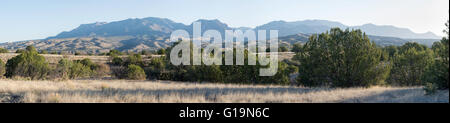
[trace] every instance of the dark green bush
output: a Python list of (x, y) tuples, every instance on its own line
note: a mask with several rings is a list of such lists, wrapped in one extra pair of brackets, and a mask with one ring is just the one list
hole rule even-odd
[[(433, 63), (434, 62), (433, 53), (430, 49), (421, 47), (418, 44), (414, 43), (407, 43), (407, 44), (399, 48), (403, 49), (401, 50), (397, 54), (396, 53), (392, 59), (393, 61), (393, 65), (390, 76), (388, 79), (388, 83), (392, 85), (401, 86), (420, 86), (426, 84), (424, 83), (426, 82), (422, 81), (426, 71)], [(414, 45), (412, 44), (417, 44), (413, 46), (419, 46), (419, 49), (415, 49), (418, 47), (410, 47)]]
[[(164, 79), (163, 75), (166, 73), (166, 66), (165, 62), (163, 58), (152, 58), (150, 62), (148, 67), (145, 68), (145, 71), (147, 75), (148, 79)], [(168, 79), (170, 79), (169, 77)]]
[(26, 51), (25, 51), (21, 54), (8, 60), (6, 66), (6, 77), (7, 77), (11, 78), (16, 76), (19, 77), (24, 77), (29, 78), (34, 80), (39, 79), (46, 79), (46, 76), (49, 71), (48, 63), (46, 62), (44, 57), (38, 54), (37, 50), (32, 46), (28, 46)]
[(88, 58), (86, 58), (82, 60), (79, 62), (86, 66), (90, 68), (92, 70), (98, 69), (97, 68), (98, 66), (99, 65), (93, 62), (91, 62), (93, 61)]
[(123, 63), (123, 62), (122, 58), (118, 57), (114, 57), (112, 60), (112, 64), (118, 66), (122, 65)]
[(293, 45), (292, 52), (299, 53), (297, 52), (301, 52), (302, 48), (302, 44), (298, 43), (296, 43)]
[(145, 72), (144, 71), (141, 67), (137, 65), (132, 64), (130, 65), (129, 65), (127, 70), (128, 74), (127, 72), (127, 77), (128, 79), (137, 80), (145, 80), (146, 78)]
[(366, 35), (360, 30), (355, 30), (349, 31), (348, 29), (344, 31), (338, 28), (334, 28), (329, 32), (311, 36), (309, 41), (302, 47), (302, 51), (297, 54), (294, 59), (300, 61), (298, 83), (305, 86), (318, 86), (341, 87), (366, 87), (383, 84), (388, 75), (390, 66), (388, 62), (381, 61), (382, 59), (383, 53), (380, 48), (377, 47), (375, 43), (371, 42), (367, 35)]

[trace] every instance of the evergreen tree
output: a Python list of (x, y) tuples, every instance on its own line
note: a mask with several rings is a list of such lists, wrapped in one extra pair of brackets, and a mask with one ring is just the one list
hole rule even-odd
[(44, 57), (38, 54), (37, 50), (32, 46), (28, 46), (25, 51), (21, 54), (8, 60), (6, 64), (6, 72), (5, 76), (10, 78), (16, 76), (25, 77), (29, 77), (29, 78), (34, 80), (39, 79), (45, 79), (47, 74), (49, 71), (48, 63), (46, 62)]
[(371, 42), (367, 36), (359, 30), (355, 30), (349, 31), (348, 29), (344, 31), (338, 28), (333, 28), (328, 32), (311, 36), (309, 42), (302, 47), (302, 52), (297, 53), (296, 57), (294, 58), (300, 62), (298, 80), (301, 85), (308, 86), (319, 86), (342, 87), (349, 87), (360, 86), (367, 87), (369, 86), (383, 84), (389, 72), (389, 63), (381, 61), (384, 52), (377, 48), (375, 43)]
[(400, 53), (395, 55), (393, 59), (393, 67), (391, 71), (391, 74), (388, 80), (388, 83), (392, 85), (408, 86), (412, 86), (423, 85), (422, 77), (424, 77), (424, 75), (425, 71), (429, 68), (432, 63), (433, 65), (433, 53), (430, 49), (426, 48), (419, 48), (419, 50), (415, 49), (417, 48), (407, 44), (417, 44), (415, 43), (408, 43), (401, 47), (402, 51), (400, 51)]
[(435, 53), (434, 64), (428, 69), (426, 73), (423, 81), (428, 82), (436, 86), (440, 89), (448, 89), (449, 87), (449, 22), (448, 22), (444, 25), (446, 25), (446, 29), (444, 31), (447, 35), (447, 37), (443, 37), (443, 39), (439, 42), (434, 43), (433, 48), (432, 48)]

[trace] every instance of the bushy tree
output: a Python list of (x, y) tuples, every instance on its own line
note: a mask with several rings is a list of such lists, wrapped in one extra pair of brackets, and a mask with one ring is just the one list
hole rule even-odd
[(128, 65), (127, 76), (128, 79), (137, 80), (144, 80), (146, 79), (146, 75), (144, 71), (141, 67), (137, 65), (131, 64), (132, 65)]
[(424, 84), (422, 80), (424, 76), (425, 71), (429, 68), (432, 63), (433, 65), (433, 53), (430, 49), (426, 48), (422, 48), (416, 49), (416, 47), (411, 47), (410, 48), (411, 44), (415, 44), (417, 43), (407, 43), (406, 45), (402, 46), (400, 52), (394, 56), (393, 61), (393, 67), (391, 71), (391, 74), (388, 80), (388, 83), (392, 85), (403, 86), (413, 86), (422, 85)]
[(8, 60), (6, 65), (7, 71), (5, 75), (10, 78), (15, 76), (24, 77), (29, 77), (29, 78), (34, 80), (39, 79), (45, 79), (47, 74), (49, 71), (48, 63), (46, 62), (44, 57), (38, 54), (37, 50), (32, 46), (28, 46), (25, 51), (21, 54)]
[(446, 29), (444, 31), (447, 35), (447, 37), (443, 37), (443, 39), (439, 42), (434, 43), (433, 48), (432, 48), (435, 53), (434, 64), (432, 64), (430, 68), (426, 71), (425, 76), (423, 81), (431, 83), (427, 85), (434, 85), (438, 87), (436, 88), (443, 89), (448, 89), (449, 87), (449, 39), (448, 34), (449, 36), (449, 22), (448, 22), (444, 25), (446, 25)]
[(389, 72), (389, 63), (381, 61), (384, 52), (383, 52), (377, 47), (375, 43), (371, 42), (367, 35), (359, 30), (355, 30), (349, 31), (348, 29), (344, 31), (338, 28), (333, 28), (328, 32), (311, 36), (308, 43), (305, 44), (302, 48), (302, 52), (297, 53), (294, 59), (298, 60), (300, 64), (299, 71), (298, 83), (305, 86), (319, 86), (342, 87), (350, 87), (361, 86), (366, 87), (374, 85), (383, 84)]

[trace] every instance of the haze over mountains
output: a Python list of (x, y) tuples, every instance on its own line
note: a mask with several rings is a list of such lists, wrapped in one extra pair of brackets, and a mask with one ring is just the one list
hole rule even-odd
[[(79, 51), (81, 50), (94, 53), (102, 52), (111, 49), (117, 49), (125, 51), (154, 50), (170, 46), (169, 38), (172, 31), (181, 29), (187, 31), (192, 34), (192, 24), (188, 25), (178, 23), (168, 19), (162, 18), (149, 17), (140, 19), (130, 19), (113, 22), (100, 22), (80, 25), (79, 27), (70, 31), (63, 32), (55, 36), (40, 40), (5, 43), (0, 44), (0, 46), (12, 50), (23, 48), (27, 45), (35, 45), (39, 50), (60, 51)], [(437, 41), (442, 38), (430, 32), (426, 33), (415, 33), (408, 29), (391, 26), (380, 26), (372, 24), (367, 24), (359, 26), (348, 26), (338, 22), (323, 20), (308, 20), (291, 22), (281, 21), (274, 21), (254, 28), (242, 27), (233, 28), (218, 20), (207, 20), (201, 19), (196, 21), (202, 23), (202, 32), (212, 29), (217, 30), (223, 34), (227, 30), (234, 30), (238, 29), (245, 30), (251, 29), (258, 30), (279, 30), (279, 36), (281, 41), (290, 44), (299, 42), (303, 44), (309, 35), (324, 32), (334, 27), (354, 29), (360, 29), (368, 34), (371, 39), (381, 45), (400, 45), (409, 41), (416, 41), (428, 45), (432, 44), (434, 40)]]
[[(150, 18), (136, 19), (128, 19), (126, 20), (108, 23), (104, 22), (100, 22), (89, 24), (84, 24), (73, 30), (68, 32), (63, 32), (54, 37), (49, 38), (65, 38), (82, 37), (95, 35), (100, 36), (118, 36), (131, 35), (135, 36), (140, 35), (164, 35), (170, 33), (175, 30), (182, 29), (189, 31), (192, 31), (192, 25), (185, 25), (181, 23), (178, 23), (168, 19), (162, 18), (148, 17)], [(367, 24), (360, 26), (347, 26), (341, 23), (332, 21), (322, 20), (306, 20), (302, 21), (289, 22), (283, 21), (274, 21), (254, 28), (257, 30), (279, 30), (279, 36), (286, 36), (301, 33), (307, 34), (324, 32), (333, 27), (357, 29), (361, 29), (368, 34), (378, 36), (394, 37), (408, 39), (439, 39), (440, 37), (431, 32), (423, 33), (415, 33), (408, 29), (391, 26), (380, 26), (372, 24)], [(243, 27), (235, 28), (230, 27), (226, 24), (218, 20), (208, 20), (200, 19), (195, 22), (202, 22), (202, 30), (214, 29), (222, 32), (222, 30), (239, 29), (252, 29)]]

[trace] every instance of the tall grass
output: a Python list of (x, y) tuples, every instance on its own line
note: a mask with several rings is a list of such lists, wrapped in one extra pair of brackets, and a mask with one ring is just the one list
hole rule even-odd
[(183, 83), (167, 81), (137, 81), (115, 80), (76, 80), (59, 82), (51, 81), (28, 81), (6, 80), (0, 80), (0, 102), (9, 103), (213, 103), (217, 102), (224, 103), (318, 103), (372, 103), (376, 102), (387, 103), (413, 103), (432, 102), (449, 103), (449, 91), (441, 91), (434, 95), (430, 96), (426, 96), (424, 90), (420, 87), (397, 88), (393, 87), (354, 88), (346, 89), (312, 88), (281, 86), (244, 85), (218, 84)]

